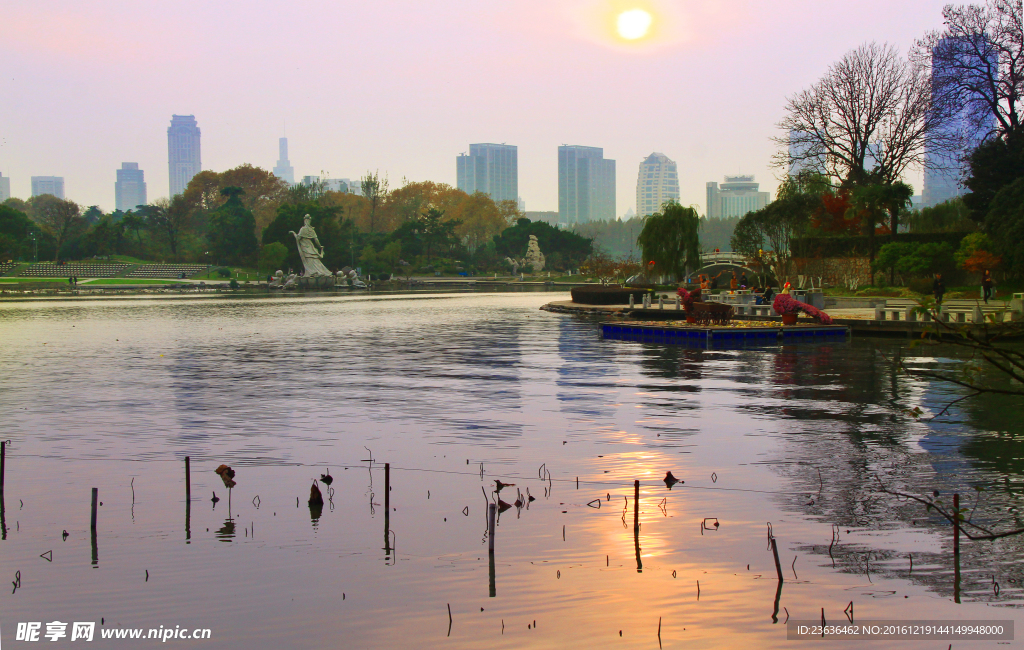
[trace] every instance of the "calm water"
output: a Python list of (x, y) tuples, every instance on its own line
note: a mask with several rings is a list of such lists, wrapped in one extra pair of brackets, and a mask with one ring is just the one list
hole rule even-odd
[[(560, 295), (548, 293), (230, 300), (137, 300), (0, 303), (0, 411), (8, 447), (0, 578), (22, 584), (0, 594), (0, 639), (13, 644), (17, 622), (95, 621), (108, 628), (211, 628), (213, 640), (185, 642), (227, 648), (390, 647), (658, 647), (682, 647), (813, 647), (786, 639), (785, 618), (840, 620), (852, 600), (856, 619), (1010, 619), (1021, 622), (1024, 541), (963, 542), (959, 587), (955, 586), (950, 529), (922, 508), (879, 492), (878, 481), (919, 494), (960, 492), (971, 507), (980, 494), (977, 518), (1001, 527), (1017, 526), (1024, 488), (1022, 404), (1001, 398), (967, 402), (939, 422), (918, 422), (901, 414), (916, 405), (934, 413), (960, 392), (892, 375), (885, 359), (899, 343), (863, 340), (762, 350), (703, 351), (602, 340), (596, 322), (537, 310)], [(486, 510), (496, 479), (513, 484), (499, 495), (510, 504), (527, 488), (536, 501), (500, 514), (492, 569), (489, 561)], [(312, 481), (330, 469), (334, 492), (318, 518), (306, 504)], [(786, 581), (778, 598), (774, 561), (765, 543), (769, 520), (775, 530)], [(913, 363), (953, 367), (962, 363), (949, 350), (918, 357)], [(213, 470), (223, 462), (235, 467), (237, 484), (230, 496)], [(92, 487), (102, 500), (94, 548), (88, 523)], [(184, 457), (191, 456), (192, 504), (186, 521)], [(633, 530), (633, 480), (641, 481), (639, 536)], [(390, 463), (390, 510), (385, 517), (384, 462)], [(946, 648), (946, 642), (900, 642), (900, 648)], [(668, 470), (686, 482), (668, 490), (661, 479)], [(122, 647), (133, 642), (95, 640), (95, 647)]]

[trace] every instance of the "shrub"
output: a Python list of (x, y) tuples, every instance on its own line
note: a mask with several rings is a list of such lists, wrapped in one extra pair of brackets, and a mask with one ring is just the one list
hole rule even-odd
[(238, 289), (240, 286), (236, 279), (232, 278), (230, 281), (229, 285), (231, 289)]
[(218, 267), (215, 271), (219, 276), (223, 278), (227, 278), (231, 276), (231, 269), (224, 267)]

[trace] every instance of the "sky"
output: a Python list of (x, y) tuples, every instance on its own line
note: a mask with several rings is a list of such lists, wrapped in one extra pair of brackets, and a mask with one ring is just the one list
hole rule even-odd
[[(35, 1), (6, 4), (0, 31), (0, 173), (11, 178), (12, 196), (29, 198), (31, 175), (63, 175), (68, 200), (113, 210), (116, 172), (122, 162), (138, 162), (146, 174), (149, 201), (168, 195), (167, 130), (172, 114), (194, 114), (202, 130), (202, 168), (221, 171), (246, 163), (272, 170), (277, 160), (278, 138), (286, 134), (296, 178), (306, 175), (357, 178), (372, 169), (388, 176), (392, 189), (408, 181), (456, 182), (456, 156), (478, 141), (518, 145), (520, 194), (528, 210), (557, 210), (557, 146), (565, 144), (603, 147), (605, 157), (617, 160), (617, 214), (635, 207), (636, 172), (642, 159), (656, 150), (678, 162), (682, 203), (704, 211), (705, 183), (739, 173), (754, 174), (762, 189), (775, 192), (781, 172), (770, 165), (785, 98), (814, 83), (844, 53), (867, 41), (890, 42), (905, 52), (927, 31), (940, 28), (942, 0), (760, 0), (436, 0), (312, 1), (137, 0)], [(638, 7), (654, 17), (648, 37), (628, 42), (615, 34), (615, 16)], [(920, 171), (906, 177), (920, 194)]]

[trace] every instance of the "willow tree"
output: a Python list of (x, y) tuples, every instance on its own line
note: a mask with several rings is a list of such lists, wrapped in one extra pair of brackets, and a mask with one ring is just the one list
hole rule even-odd
[(691, 271), (700, 267), (700, 252), (699, 235), (700, 219), (695, 209), (691, 207), (684, 207), (675, 202), (668, 202), (663, 207), (662, 212), (645, 217), (643, 221), (643, 228), (637, 239), (637, 244), (641, 249), (646, 270), (667, 277), (683, 278)]

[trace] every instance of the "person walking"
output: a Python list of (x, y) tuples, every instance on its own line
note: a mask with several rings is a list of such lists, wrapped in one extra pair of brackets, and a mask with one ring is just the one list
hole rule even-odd
[(941, 273), (937, 273), (933, 281), (933, 285), (932, 289), (937, 305), (941, 305), (945, 291), (945, 286)]
[(982, 280), (983, 298), (984, 302), (987, 304), (990, 298), (994, 297), (993, 289), (994, 283), (990, 272), (987, 268), (983, 274)]

